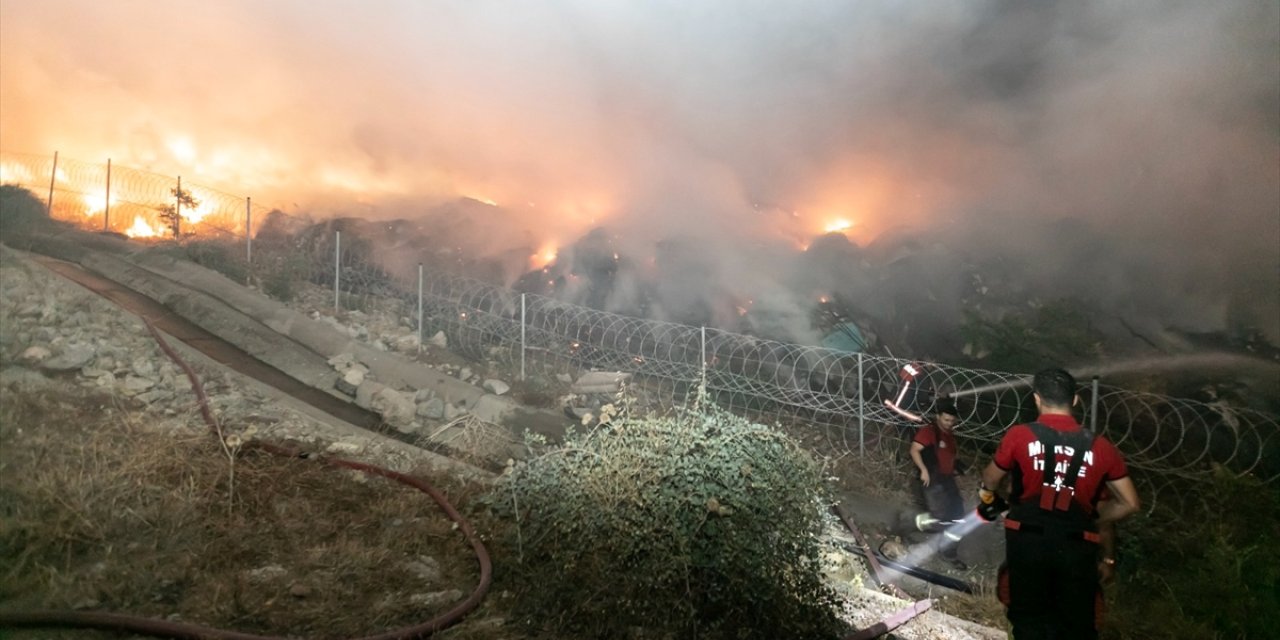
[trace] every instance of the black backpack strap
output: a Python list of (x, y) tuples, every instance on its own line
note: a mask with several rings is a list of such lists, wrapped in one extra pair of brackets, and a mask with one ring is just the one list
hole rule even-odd
[[(1042, 484), (1039, 508), (1050, 511), (1065, 511), (1070, 508), (1084, 457), (1092, 449), (1093, 435), (1086, 430), (1070, 433), (1056, 431), (1041, 423), (1033, 422), (1028, 425), (1043, 447), (1045, 467), (1042, 471)], [(1055, 482), (1057, 475), (1054, 471), (1058, 466), (1057, 447), (1068, 446), (1073, 449), (1062, 483)]]

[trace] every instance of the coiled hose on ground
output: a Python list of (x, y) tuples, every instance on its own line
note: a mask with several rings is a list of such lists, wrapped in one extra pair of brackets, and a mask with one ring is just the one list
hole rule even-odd
[[(42, 611), (0, 613), (0, 628), (81, 628), (132, 633), (156, 637), (189, 640), (284, 640), (280, 638), (212, 628), (193, 624), (111, 613), (48, 610)], [(480, 572), (479, 582), (471, 594), (453, 608), (437, 617), (420, 624), (364, 637), (359, 640), (408, 640), (425, 638), (458, 622), (468, 613), (477, 607), (487, 593), (492, 581), (492, 564), (486, 548), (470, 525), (441, 492), (421, 479), (365, 463), (336, 458), (321, 458), (325, 462), (335, 467), (351, 469), (401, 482), (429, 495), (461, 530), (477, 556)], [(203, 385), (192, 367), (173, 349), (150, 321), (143, 316), (143, 321), (162, 349), (187, 375), (198, 399), (201, 416), (213, 435), (220, 437)], [(271, 453), (288, 457), (302, 457), (301, 452), (259, 441), (255, 447)]]

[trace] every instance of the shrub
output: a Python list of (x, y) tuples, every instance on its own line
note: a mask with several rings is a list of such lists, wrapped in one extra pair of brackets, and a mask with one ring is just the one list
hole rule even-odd
[(229, 279), (238, 283), (245, 283), (247, 272), (242, 246), (234, 249), (226, 242), (202, 240), (195, 240), (186, 243), (183, 247), (188, 259), (206, 268), (216, 271)]
[(1, 185), (0, 190), (0, 235), (24, 234), (50, 223), (50, 219), (47, 215), (45, 204), (29, 190), (16, 185)]
[(820, 547), (822, 481), (819, 467), (786, 435), (712, 407), (704, 412), (685, 410), (671, 417), (615, 418), (587, 432), (569, 432), (561, 445), (510, 469), (496, 485), (490, 501), (499, 513), (515, 518), (507, 548), (518, 559), (510, 565), (512, 583), (522, 591), (522, 615), (545, 626), (602, 637), (623, 637), (639, 626), (660, 637), (739, 638), (833, 638), (840, 628), (834, 612), (836, 597), (822, 581)]
[[(297, 285), (306, 279), (306, 267), (305, 258), (295, 251), (269, 254), (262, 252), (271, 257), (255, 258), (254, 273), (260, 274), (262, 290), (268, 295), (282, 302), (291, 302), (297, 293)], [(255, 256), (259, 255), (256, 251)]]
[(1144, 497), (1155, 505), (1153, 511), (1124, 524), (1120, 540), (1120, 575), (1112, 598), (1115, 605), (1103, 632), (1105, 638), (1184, 638), (1188, 637), (1241, 638), (1271, 637), (1280, 625), (1280, 553), (1275, 541), (1280, 531), (1280, 491), (1252, 477), (1239, 477), (1219, 468), (1209, 480), (1173, 484), (1158, 496)]

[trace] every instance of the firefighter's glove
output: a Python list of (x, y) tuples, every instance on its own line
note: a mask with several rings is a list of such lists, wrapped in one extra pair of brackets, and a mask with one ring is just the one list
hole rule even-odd
[(980, 500), (976, 512), (984, 521), (991, 522), (999, 518), (1003, 513), (1009, 509), (1008, 503), (996, 493), (987, 489), (983, 488), (979, 490), (979, 496)]

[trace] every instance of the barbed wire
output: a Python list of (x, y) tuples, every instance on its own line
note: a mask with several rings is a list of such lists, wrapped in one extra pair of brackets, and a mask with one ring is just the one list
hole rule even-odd
[[(995, 443), (1010, 425), (1036, 418), (1026, 375), (926, 363), (781, 342), (719, 330), (619, 315), (513, 290), (434, 268), (424, 272), (419, 300), (417, 274), (395, 269), (359, 234), (344, 234), (338, 243), (332, 225), (298, 226), (303, 221), (275, 211), (284, 233), (262, 233), (274, 223), (256, 212), (254, 259), (239, 266), (247, 272), (287, 275), (332, 288), (336, 273), (338, 307), (379, 309), (416, 323), (419, 303), (424, 311), (419, 333), (445, 332), (451, 349), (469, 358), (493, 361), (513, 373), (529, 372), (567, 388), (556, 376), (595, 369), (633, 373), (646, 399), (665, 408), (683, 405), (702, 384), (711, 398), (734, 411), (756, 417), (807, 424), (821, 432), (828, 447), (842, 454), (893, 455), (911, 437), (915, 424), (885, 404), (900, 398), (907, 364), (918, 368), (909, 408), (926, 414), (940, 398), (955, 397), (961, 414), (963, 437), (979, 443)], [(1216, 468), (1273, 482), (1280, 477), (1280, 419), (1261, 411), (1135, 391), (1098, 383), (1082, 388), (1082, 421), (1115, 442), (1132, 466), (1159, 483), (1158, 476), (1199, 478)], [(193, 184), (192, 191), (210, 198), (212, 208), (196, 229), (212, 242), (244, 242), (244, 200)], [(144, 209), (164, 206), (177, 182), (157, 174), (112, 168), (112, 197)], [(39, 191), (38, 175), (50, 176), (53, 161), (35, 155), (0, 154), (0, 178)], [(106, 179), (104, 167), (60, 159), (54, 194), (97, 194), (90, 186)], [(94, 220), (80, 212), (66, 217), (87, 226)], [(231, 247), (226, 255), (248, 258)], [(118, 173), (126, 186), (117, 190)]]
[[(0, 183), (17, 185), (29, 189), (48, 203), (51, 187), (53, 196), (49, 211), (54, 218), (98, 230), (118, 232), (137, 231), (138, 220), (158, 235), (165, 235), (164, 224), (159, 215), (166, 208), (174, 205), (179, 178), (122, 166), (88, 162), (60, 156), (55, 164), (53, 157), (26, 153), (0, 152)], [(249, 203), (244, 196), (238, 196), (190, 181), (183, 181), (181, 188), (198, 203), (193, 210), (183, 210), (183, 230), (197, 235), (237, 233), (244, 237), (249, 226), (254, 233), (269, 214), (287, 215), (259, 204)]]

